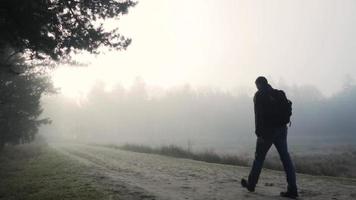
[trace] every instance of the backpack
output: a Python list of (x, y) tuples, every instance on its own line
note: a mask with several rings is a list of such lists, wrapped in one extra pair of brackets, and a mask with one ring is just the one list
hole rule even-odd
[(273, 89), (269, 94), (268, 96), (270, 111), (269, 115), (272, 125), (276, 126), (280, 126), (285, 125), (289, 123), (289, 125), (291, 124), (290, 120), (292, 113), (292, 101), (288, 100), (285, 94), (282, 90)]

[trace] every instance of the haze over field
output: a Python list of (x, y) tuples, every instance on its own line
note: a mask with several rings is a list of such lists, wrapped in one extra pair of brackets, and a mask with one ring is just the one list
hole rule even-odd
[[(141, 143), (153, 145), (176, 144), (200, 149), (205, 148), (221, 151), (236, 152), (240, 148), (245, 149), (238, 144), (252, 144), (254, 140), (254, 125), (252, 97), (255, 91), (254, 80), (258, 75), (265, 75), (275, 87), (285, 90), (288, 96), (293, 102), (293, 114), (289, 137), (300, 140), (291, 144), (315, 144), (315, 140), (321, 144), (337, 143), (343, 145), (348, 145), (354, 141), (355, 124), (353, 118), (356, 113), (353, 103), (356, 99), (355, 90), (356, 61), (354, 54), (356, 46), (352, 38), (356, 31), (353, 25), (355, 23), (356, 3), (352, 1), (291, 1), (275, 0), (270, 2), (262, 1), (237, 1), (233, 0), (217, 1), (171, 1), (161, 0), (153, 2), (142, 0), (129, 15), (122, 17), (120, 21), (120, 31), (134, 39), (126, 52), (106, 52), (103, 56), (79, 55), (77, 60), (89, 63), (88, 67), (73, 68), (67, 67), (58, 68), (53, 75), (53, 80), (56, 87), (60, 88), (60, 94), (44, 98), (43, 103), (45, 110), (44, 116), (49, 116), (54, 121), (51, 125), (42, 129), (44, 135), (57, 138), (76, 139), (89, 142), (131, 143)], [(107, 22), (108, 29), (116, 26), (116, 21)]]
[[(234, 96), (229, 93), (220, 90), (206, 89), (194, 89), (188, 86), (171, 89), (166, 91), (160, 97), (149, 97), (146, 84), (138, 79), (131, 88), (126, 89), (121, 86), (114, 87), (110, 92), (106, 92), (104, 84), (97, 84), (88, 94), (87, 98), (79, 104), (61, 95), (47, 98), (44, 105), (46, 109), (44, 115), (52, 119), (53, 123), (40, 129), (42, 133), (49, 138), (70, 140), (93, 143), (104, 143), (121, 144), (128, 143), (152, 145), (157, 146), (161, 145), (174, 144), (185, 147), (189, 146), (196, 150), (214, 149), (220, 152), (227, 152), (250, 151), (253, 146), (255, 137), (254, 132), (254, 121), (252, 97), (247, 95)], [(294, 101), (292, 123), (289, 132), (291, 144), (309, 148), (322, 147), (333, 144), (342, 146), (355, 144), (355, 138), (354, 131), (356, 126), (353, 120), (356, 113), (352, 105), (356, 100), (356, 86), (344, 90), (337, 95), (329, 98), (324, 97), (314, 87), (286, 88), (289, 93), (289, 98)]]

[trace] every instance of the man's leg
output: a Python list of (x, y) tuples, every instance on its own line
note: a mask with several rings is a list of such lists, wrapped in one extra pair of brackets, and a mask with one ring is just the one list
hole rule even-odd
[(274, 143), (278, 152), (284, 168), (286, 174), (288, 186), (288, 191), (297, 194), (296, 175), (294, 166), (289, 154), (288, 150), (287, 141), (287, 127), (283, 127), (277, 130), (280, 132), (277, 137), (275, 138)]
[(248, 179), (248, 184), (252, 187), (254, 188), (258, 181), (263, 165), (266, 155), (272, 144), (272, 142), (270, 141), (265, 140), (261, 138), (258, 138), (256, 144), (256, 148), (255, 157)]

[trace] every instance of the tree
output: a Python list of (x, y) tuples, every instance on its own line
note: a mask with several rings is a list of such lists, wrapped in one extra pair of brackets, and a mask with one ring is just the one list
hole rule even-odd
[(50, 122), (49, 119), (39, 119), (40, 115), (42, 112), (40, 101), (41, 95), (47, 92), (55, 92), (51, 85), (48, 77), (42, 76), (32, 73), (25, 73), (18, 75), (10, 73), (0, 73), (0, 94), (1, 92), (0, 101), (0, 151), (5, 143), (18, 144), (32, 141), (34, 138), (39, 126)]
[(105, 46), (117, 50), (125, 49), (130, 44), (131, 40), (126, 38), (118, 33), (117, 29), (109, 30), (104, 29), (103, 20), (110, 18), (118, 18), (122, 15), (128, 13), (128, 8), (133, 6), (137, 3), (130, 0), (76, 0), (37, 0), (33, 1), (25, 0), (2, 0), (0, 3), (0, 50), (10, 47), (13, 51), (12, 55), (19, 53), (27, 54), (31, 59), (39, 59), (50, 58), (54, 60), (59, 60), (69, 58), (71, 52), (76, 52), (84, 50), (93, 53), (98, 53), (98, 47)]
[(39, 119), (41, 112), (40, 97), (44, 93), (53, 91), (49, 79), (43, 77), (36, 73), (30, 73), (30, 65), (26, 64), (24, 60), (51, 60), (58, 61), (69, 60), (72, 53), (87, 51), (91, 53), (99, 53), (98, 49), (104, 46), (116, 50), (125, 49), (131, 43), (131, 39), (126, 38), (119, 33), (117, 29), (109, 30), (104, 29), (103, 21), (107, 19), (117, 19), (128, 12), (128, 9), (137, 3), (131, 0), (32, 0), (0, 0), (0, 7), (0, 120), (0, 149), (7, 143), (17, 144), (31, 141), (34, 137), (40, 124), (49, 123), (49, 119)]

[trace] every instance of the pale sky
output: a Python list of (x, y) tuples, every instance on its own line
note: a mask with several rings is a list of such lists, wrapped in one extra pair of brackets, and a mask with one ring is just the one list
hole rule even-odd
[(188, 83), (194, 86), (211, 86), (226, 89), (246, 88), (253, 89), (255, 78), (260, 75), (264, 75), (275, 83), (283, 82), (289, 85), (314, 85), (326, 95), (333, 94), (341, 89), (347, 77), (356, 79), (356, 1), (351, 0), (199, 0), (141, 0), (136, 7), (130, 9), (130, 12), (118, 21), (112, 21), (108, 23), (108, 27), (119, 26), (120, 32), (134, 40), (126, 51), (108, 53), (96, 57), (92, 56), (78, 56), (78, 59), (92, 62), (87, 68), (59, 68), (54, 77), (55, 85), (61, 87), (64, 94), (74, 96), (79, 93), (86, 93), (96, 80), (102, 80), (108, 84), (108, 88), (116, 83), (120, 83), (127, 86), (138, 76), (142, 77), (148, 85), (157, 86), (167, 88)]

